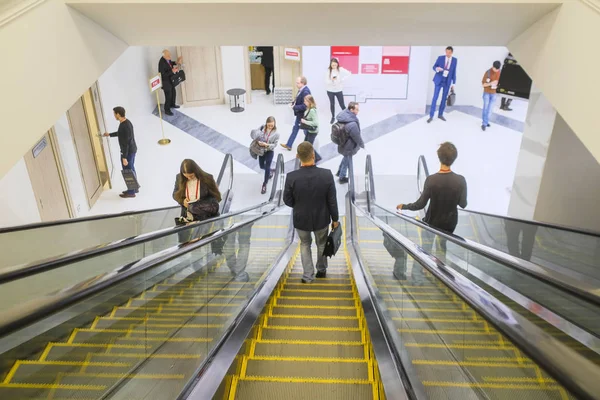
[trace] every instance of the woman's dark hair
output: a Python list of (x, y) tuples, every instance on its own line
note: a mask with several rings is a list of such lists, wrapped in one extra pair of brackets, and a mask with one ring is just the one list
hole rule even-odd
[(453, 143), (446, 142), (441, 144), (437, 152), (439, 160), (443, 165), (450, 167), (454, 163), (457, 158), (458, 154), (457, 149)]
[(337, 63), (338, 67), (338, 71), (340, 66), (338, 58), (332, 57), (334, 58), (331, 58), (329, 66), (329, 76), (331, 79), (332, 70), (333, 70), (331, 65), (332, 65), (333, 62)]
[(221, 200), (221, 195), (215, 181), (212, 176), (201, 169), (196, 162), (190, 159), (185, 159), (181, 164), (178, 184), (178, 188), (174, 196), (175, 200), (182, 205), (186, 197), (186, 187), (188, 180), (183, 173), (188, 174), (193, 173), (202, 185), (206, 185), (210, 195), (216, 199), (219, 203)]
[(273, 130), (274, 131), (276, 131), (277, 130), (276, 121), (274, 117), (273, 116), (269, 116), (266, 120), (265, 124), (263, 128), (264, 129), (266, 129), (266, 127), (269, 122), (273, 122), (274, 125)]

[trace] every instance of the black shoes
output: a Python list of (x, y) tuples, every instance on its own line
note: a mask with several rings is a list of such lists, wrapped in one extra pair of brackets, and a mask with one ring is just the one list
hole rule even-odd
[(439, 116), (438, 118), (443, 121), (446, 122), (447, 121), (445, 117), (443, 116)]
[(270, 95), (271, 93), (271, 91), (266, 91), (266, 95)]
[(338, 170), (335, 175), (337, 177), (341, 176), (340, 175), (340, 170)]
[(332, 117), (330, 121), (330, 123), (332, 126), (335, 122), (335, 118)]
[(261, 194), (265, 194), (267, 190), (267, 188), (266, 184), (263, 184), (261, 190)]
[(178, 109), (181, 107), (179, 105), (175, 105), (170, 108)]
[(300, 281), (304, 284), (308, 284), (312, 282), (304, 279), (303, 279)]
[(136, 196), (135, 194), (123, 193), (122, 193), (118, 195), (122, 198), (135, 198)]
[(486, 131), (486, 126), (484, 125), (481, 126), (482, 131)]
[(433, 118), (429, 118), (427, 121), (427, 123), (431, 123)]
[(343, 177), (339, 179), (339, 183), (342, 184), (347, 184), (349, 180), (348, 179), (347, 177)]
[(316, 278), (326, 278), (326, 271), (317, 271), (316, 276), (315, 274)]
[(169, 110), (167, 111), (165, 111), (165, 115), (171, 116), (175, 115)]

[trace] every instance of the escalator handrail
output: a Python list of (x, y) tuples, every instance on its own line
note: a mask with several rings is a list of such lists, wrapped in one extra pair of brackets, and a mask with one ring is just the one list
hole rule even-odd
[[(600, 232), (584, 228), (579, 228), (557, 224), (517, 218), (509, 216), (503, 216), (479, 211), (463, 209), (459, 211), (462, 213), (466, 213), (504, 220), (514, 221), (520, 223), (538, 226), (548, 228), (596, 237), (600, 237)], [(421, 155), (418, 160), (417, 175), (417, 186), (420, 195), (422, 193), (418, 184), (420, 177), (420, 171), (419, 164), (423, 164), (426, 179), (429, 175), (429, 173), (425, 157)]]
[[(36, 229), (84, 222), (102, 220), (113, 218), (119, 218), (147, 213), (149, 213), (180, 209), (181, 205), (177, 205), (144, 210), (128, 211), (120, 213), (107, 214), (65, 219), (60, 220), (36, 223), (14, 226), (12, 227), (0, 228), (0, 235), (20, 231)], [(233, 158), (231, 154), (227, 153), (224, 159), (216, 182), (218, 187), (224, 174), (226, 167), (229, 166), (231, 171), (228, 186), (229, 193), (233, 185)]]
[[(224, 214), (207, 220), (193, 222), (184, 226), (178, 226), (142, 234), (128, 238), (122, 239), (73, 252), (24, 265), (13, 266), (6, 268), (0, 270), (0, 285), (9, 282), (45, 272), (101, 255), (117, 251), (146, 242), (154, 240), (188, 230), (197, 228), (203, 225), (212, 223), (249, 212), (253, 210), (265, 207), (271, 204), (275, 207), (281, 203), (282, 190), (279, 186), (281, 179), (275, 179), (273, 183), (273, 187), (271, 195), (268, 201), (233, 212)], [(283, 168), (283, 156), (280, 154), (277, 160), (275, 177), (279, 177)], [(228, 192), (231, 192), (232, 185), (230, 183)], [(228, 156), (224, 161), (227, 162)]]
[(96, 294), (109, 287), (119, 283), (126, 279), (152, 268), (160, 264), (176, 258), (195, 250), (257, 221), (278, 211), (279, 207), (275, 207), (270, 210), (247, 220), (233, 223), (232, 225), (204, 235), (200, 239), (177, 245), (147, 256), (123, 266), (113, 271), (90, 278), (71, 287), (59, 291), (38, 300), (37, 304), (30, 306), (28, 310), (18, 309), (10, 309), (0, 313), (0, 337), (4, 336), (35, 322), (48, 315), (56, 312), (83, 299)]
[(587, 281), (582, 281), (545, 267), (510, 255), (504, 252), (481, 244), (454, 234), (450, 234), (436, 229), (421, 221), (403, 214), (397, 213), (378, 204), (374, 204), (374, 206), (388, 213), (392, 216), (399, 218), (420, 228), (432, 233), (473, 252), (484, 256), (504, 265), (522, 272), (567, 291), (576, 296), (600, 305), (599, 285), (594, 286)]
[(598, 399), (597, 395), (600, 391), (600, 368), (593, 363), (558, 341), (521, 315), (508, 308), (503, 304), (480, 287), (461, 275), (449, 268), (441, 261), (425, 252), (417, 245), (377, 218), (364, 211), (354, 203), (354, 210), (366, 218), (405, 250), (418, 262), (459, 296), (477, 312), (482, 315), (500, 331), (508, 337), (535, 361), (570, 391), (584, 399)]

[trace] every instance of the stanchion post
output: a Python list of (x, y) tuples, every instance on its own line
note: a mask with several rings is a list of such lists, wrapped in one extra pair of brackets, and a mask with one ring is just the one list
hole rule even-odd
[(150, 79), (150, 88), (153, 93), (154, 91), (156, 95), (157, 105), (161, 127), (162, 137), (158, 142), (159, 145), (167, 145), (171, 143), (171, 140), (165, 136), (163, 120), (158, 90), (162, 87), (162, 81), (161, 76), (162, 75), (158, 74)]

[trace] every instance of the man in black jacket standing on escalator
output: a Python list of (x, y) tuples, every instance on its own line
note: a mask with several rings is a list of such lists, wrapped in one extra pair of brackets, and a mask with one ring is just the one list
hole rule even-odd
[(312, 240), (312, 233), (314, 233), (317, 247), (317, 271), (316, 278), (326, 278), (327, 260), (323, 254), (328, 235), (328, 226), (332, 220), (332, 229), (339, 225), (339, 218), (336, 189), (331, 170), (318, 168), (315, 164), (315, 154), (312, 144), (305, 141), (299, 145), (297, 150), (301, 165), (300, 169), (287, 174), (283, 197), (285, 204), (293, 209), (293, 224), (300, 239), (301, 257), (304, 273), (303, 271), (302, 283), (311, 283), (315, 277), (311, 248)]

